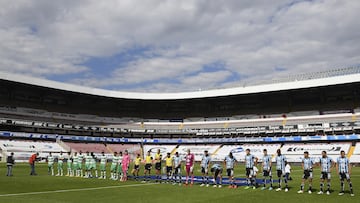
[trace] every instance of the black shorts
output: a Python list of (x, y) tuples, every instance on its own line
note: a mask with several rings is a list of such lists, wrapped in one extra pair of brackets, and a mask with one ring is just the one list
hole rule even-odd
[(201, 173), (205, 174), (209, 173), (208, 172), (207, 168), (201, 167)]
[(229, 168), (227, 170), (227, 176), (233, 176), (234, 172), (233, 173), (233, 169)]
[(139, 170), (140, 166), (141, 165), (134, 165), (134, 170)]
[(179, 167), (175, 167), (174, 172), (175, 176), (176, 175), (180, 174), (181, 170), (181, 166), (177, 166)]
[(346, 179), (346, 180), (350, 180), (350, 176), (349, 173), (339, 173), (340, 180), (342, 180), (342, 181)]
[(246, 176), (249, 177), (253, 175), (253, 168), (246, 168)]
[(271, 170), (263, 170), (263, 175), (264, 177), (268, 177), (271, 176)]
[(157, 170), (161, 170), (161, 162), (157, 163), (155, 163), (155, 169)]
[(222, 169), (216, 169), (214, 172), (214, 176), (215, 178), (218, 177), (219, 174), (222, 174)]
[(320, 179), (325, 180), (325, 179), (330, 180), (331, 178), (331, 173), (327, 172), (321, 172)]
[(146, 170), (150, 171), (152, 167), (152, 164), (145, 164), (145, 170)]
[(172, 166), (167, 166), (166, 169), (166, 173), (171, 173), (172, 171)]
[(281, 170), (277, 170), (277, 177), (279, 177), (279, 178), (283, 175), (283, 171)]
[(312, 170), (304, 170), (302, 179), (308, 179), (308, 178), (312, 179), (313, 177)]

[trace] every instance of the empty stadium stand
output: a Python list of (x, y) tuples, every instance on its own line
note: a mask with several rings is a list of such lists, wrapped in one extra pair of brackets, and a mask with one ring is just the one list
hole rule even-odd
[(60, 152), (67, 152), (67, 150), (65, 149), (57, 143), (55, 142), (38, 141), (20, 140), (0, 140), (0, 149), (3, 157), (9, 156), (8, 155), (12, 152), (14, 152), (14, 156), (16, 160), (16, 161), (20, 162), (27, 161), (30, 156), (34, 153), (38, 152), (41, 158), (42, 157), (46, 157), (50, 151), (51, 152), (55, 154), (56, 154)]

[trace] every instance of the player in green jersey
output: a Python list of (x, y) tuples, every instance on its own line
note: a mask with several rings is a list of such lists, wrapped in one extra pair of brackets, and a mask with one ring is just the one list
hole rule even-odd
[(103, 153), (105, 152), (102, 152), (100, 158), (100, 172), (101, 170), (100, 174), (101, 172), (99, 179), (106, 179), (106, 168), (107, 158), (105, 154)]
[(88, 178), (91, 177), (91, 165), (90, 167), (92, 157), (90, 153), (90, 152), (87, 151), (85, 157), (85, 174), (84, 178)]
[(60, 152), (59, 156), (58, 154), (58, 159), (57, 166), (58, 172), (56, 176), (63, 176), (63, 165), (64, 157), (63, 152)]
[(94, 171), (95, 173), (95, 178), (98, 178), (98, 173), (96, 164), (97, 160), (97, 159), (93, 152), (91, 152), (91, 156), (92, 158), (90, 162), (91, 177)]
[(67, 175), (65, 176), (72, 176), (72, 163), (73, 159), (70, 151), (69, 153), (68, 151), (67, 156)]
[(123, 177), (122, 168), (122, 164), (123, 154), (121, 150), (119, 153), (117, 165), (117, 171), (115, 179), (118, 180), (120, 180), (121, 181)]
[(48, 174), (54, 176), (54, 157), (53, 157), (51, 152), (50, 151), (48, 157), (47, 155), (48, 170)]
[(77, 177), (83, 177), (83, 174), (82, 165), (84, 158), (84, 154), (83, 156), (82, 151), (80, 151), (78, 155), (78, 161), (77, 165), (78, 163), (77, 173)]
[(111, 175), (110, 179), (115, 180), (116, 180), (116, 176), (118, 160), (119, 160), (118, 153), (116, 152), (114, 152), (114, 154), (112, 158), (111, 169), (110, 167)]
[(72, 176), (78, 176), (77, 172), (78, 170), (78, 155), (76, 151), (73, 156), (73, 160), (72, 167), (73, 167), (72, 169), (73, 173)]

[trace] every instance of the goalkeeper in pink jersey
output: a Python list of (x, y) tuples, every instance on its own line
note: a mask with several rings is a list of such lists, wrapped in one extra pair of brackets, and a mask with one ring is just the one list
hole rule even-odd
[(190, 149), (188, 149), (187, 152), (187, 154), (185, 158), (186, 168), (186, 180), (185, 185), (188, 185), (188, 181), (190, 174), (191, 176), (191, 185), (193, 185), (194, 179), (193, 169), (194, 165), (194, 161), (195, 159), (194, 154), (192, 154), (190, 153)]
[(121, 181), (127, 181), (127, 174), (130, 163), (130, 157), (128, 153), (128, 150), (125, 150), (124, 155), (122, 161), (122, 168), (123, 176)]

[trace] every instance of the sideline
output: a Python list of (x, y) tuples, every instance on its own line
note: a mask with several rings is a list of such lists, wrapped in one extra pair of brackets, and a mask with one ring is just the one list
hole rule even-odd
[(80, 191), (86, 191), (97, 190), (106, 189), (119, 188), (134, 187), (147, 186), (157, 184), (155, 183), (148, 183), (146, 184), (136, 184), (126, 185), (108, 186), (103, 187), (85, 188), (72, 189), (62, 190), (45, 191), (39, 192), (32, 192), (20, 193), (4, 194), (0, 194), (0, 197), (20, 196), (27, 195), (47, 194), (56, 193), (62, 193)]

